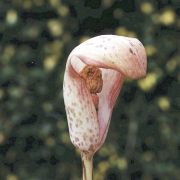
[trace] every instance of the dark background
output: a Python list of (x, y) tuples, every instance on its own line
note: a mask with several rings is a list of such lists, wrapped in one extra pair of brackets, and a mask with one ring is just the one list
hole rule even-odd
[(81, 163), (79, 153), (70, 142), (67, 125), (62, 94), (62, 84), (65, 65), (68, 55), (73, 48), (86, 39), (101, 34), (115, 34), (136, 37), (144, 44), (148, 57), (148, 72), (146, 78), (136, 81), (127, 80), (124, 85), (113, 114), (108, 136), (104, 145), (96, 155), (94, 161), (94, 180), (178, 180), (180, 176), (180, 110), (179, 85), (180, 75), (178, 71), (180, 50), (180, 39), (178, 9), (180, 13), (180, 0), (153, 0), (149, 1), (137, 0), (31, 0), (0, 0), (0, 6), (0, 180), (79, 180), (81, 176)]

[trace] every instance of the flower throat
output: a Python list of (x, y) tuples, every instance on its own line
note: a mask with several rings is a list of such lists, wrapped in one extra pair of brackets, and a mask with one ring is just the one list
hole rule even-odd
[(91, 94), (93, 102), (95, 106), (96, 110), (98, 110), (99, 98), (97, 94), (98, 92), (99, 94), (102, 90), (103, 84), (102, 73), (100, 69), (94, 66), (90, 65), (86, 65), (82, 70), (80, 73), (81, 78), (84, 79), (84, 80), (86, 84), (87, 88)]

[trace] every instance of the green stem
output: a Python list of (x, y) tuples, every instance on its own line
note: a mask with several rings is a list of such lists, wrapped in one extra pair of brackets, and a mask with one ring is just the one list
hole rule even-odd
[(93, 178), (93, 155), (86, 154), (82, 152), (81, 155), (82, 160), (83, 174), (83, 180), (92, 180)]

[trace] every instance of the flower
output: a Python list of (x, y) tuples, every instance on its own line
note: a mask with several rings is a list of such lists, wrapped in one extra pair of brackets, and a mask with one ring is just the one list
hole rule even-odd
[(70, 54), (68, 58), (64, 77), (63, 92), (66, 111), (68, 122), (70, 137), (73, 144), (82, 152), (94, 154), (101, 146), (103, 144), (107, 134), (111, 118), (112, 111), (121, 88), (125, 77), (136, 79), (143, 77), (146, 74), (147, 62), (145, 50), (141, 42), (135, 38), (131, 38), (113, 35), (102, 35), (90, 39), (77, 46)]

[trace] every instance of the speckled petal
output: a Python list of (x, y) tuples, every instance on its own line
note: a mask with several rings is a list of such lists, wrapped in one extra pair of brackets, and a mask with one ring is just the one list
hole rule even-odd
[(64, 99), (66, 110), (70, 135), (70, 138), (73, 144), (81, 150), (83, 151), (87, 151), (92, 150), (97, 143), (98, 143), (99, 137), (99, 126), (97, 118), (97, 114), (90, 94), (86, 87), (86, 86), (84, 82), (73, 68), (69, 60), (66, 66), (66, 68), (63, 87)]

